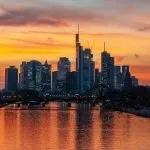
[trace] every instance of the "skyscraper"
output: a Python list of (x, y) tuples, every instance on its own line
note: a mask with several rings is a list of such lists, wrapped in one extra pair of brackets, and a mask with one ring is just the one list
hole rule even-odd
[(22, 89), (27, 89), (27, 63), (24, 61), (23, 61), (20, 66), (20, 70), (19, 81), (19, 88)]
[(114, 89), (114, 57), (110, 57), (110, 65), (109, 63), (110, 67), (109, 65), (110, 69), (110, 88)]
[(122, 68), (122, 73), (127, 74), (125, 73), (130, 72), (130, 69), (128, 65), (123, 65)]
[(93, 61), (91, 61), (91, 75), (90, 79), (91, 79), (90, 87), (91, 89), (94, 85), (95, 81), (95, 62)]
[(77, 79), (77, 90), (79, 93), (83, 91), (83, 57), (84, 59), (83, 54), (83, 46), (81, 46), (80, 42), (79, 29), (79, 25), (78, 27), (78, 33), (76, 35), (76, 65)]
[(101, 68), (103, 79), (103, 84), (104, 84), (109, 87), (113, 89), (114, 87), (114, 58), (110, 56), (110, 55), (105, 49), (105, 42), (104, 45), (104, 50), (101, 54)]
[(76, 93), (77, 89), (76, 84), (76, 78), (77, 80), (76, 76), (76, 72), (74, 71), (72, 72), (68, 72), (66, 78), (67, 79), (66, 82), (66, 92), (69, 93)]
[(41, 71), (41, 78), (42, 82), (41, 80), (42, 84), (42, 91), (46, 92), (50, 92), (51, 90), (51, 64), (50, 66), (46, 60), (45, 62), (42, 66)]
[(76, 44), (76, 71), (79, 72), (79, 53), (80, 49), (79, 51), (80, 47), (79, 34), (79, 24), (78, 27), (78, 33), (76, 35), (75, 46)]
[(5, 69), (5, 87), (6, 91), (13, 92), (17, 90), (18, 90), (18, 69), (14, 66), (10, 66), (10, 67)]
[(27, 89), (39, 91), (41, 91), (42, 87), (41, 82), (42, 81), (41, 74), (41, 65), (42, 65), (39, 61), (33, 60), (29, 62), (27, 62)]
[(121, 80), (122, 82), (121, 78), (122, 80), (121, 66), (115, 66), (114, 69), (114, 88), (117, 89), (121, 89)]
[(65, 75), (68, 71), (69, 73), (71, 69), (71, 63), (69, 59), (65, 57), (60, 57), (59, 61), (58, 62), (58, 71), (63, 72)]
[(57, 92), (57, 87), (56, 89), (57, 84), (57, 80), (58, 76), (57, 78), (58, 72), (59, 71), (56, 71), (52, 72), (52, 92), (55, 92), (53, 93)]
[(93, 60), (93, 54), (92, 54), (90, 49), (85, 49), (83, 52), (83, 81), (82, 79), (83, 85), (82, 92), (89, 90), (94, 84), (94, 77), (95, 63), (91, 60)]
[(95, 66), (95, 62), (91, 59), (93, 59), (93, 54), (91, 54), (91, 50), (88, 48), (84, 50), (83, 46), (80, 44), (79, 27), (78, 25), (78, 33), (76, 35), (76, 64), (77, 80), (77, 89), (78, 93), (79, 93), (83, 92), (91, 88), (94, 84), (94, 80)]
[(95, 85), (99, 84), (100, 82), (99, 69), (97, 67), (95, 70)]
[(132, 86), (131, 80), (131, 76), (130, 69), (128, 65), (124, 65), (123, 67), (122, 65), (122, 87), (125, 89), (130, 89)]
[(58, 68), (57, 79), (56, 88), (57, 92), (66, 93), (66, 74), (71, 71), (71, 63), (69, 59), (65, 57), (61, 57), (59, 60), (58, 64)]

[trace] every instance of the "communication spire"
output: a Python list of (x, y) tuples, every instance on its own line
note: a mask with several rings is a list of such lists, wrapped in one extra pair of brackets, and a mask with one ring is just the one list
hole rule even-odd
[(80, 32), (79, 28), (79, 24), (78, 23), (78, 27), (76, 35), (76, 43), (79, 43), (79, 39), (80, 41), (79, 36), (79, 32)]
[(106, 46), (104, 41), (104, 51), (106, 51)]

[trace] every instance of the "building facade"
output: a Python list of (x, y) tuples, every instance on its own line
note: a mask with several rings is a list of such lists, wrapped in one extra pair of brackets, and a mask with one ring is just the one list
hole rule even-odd
[(20, 66), (20, 70), (19, 79), (19, 88), (22, 89), (27, 89), (27, 74), (28, 76), (27, 71), (28, 73), (27, 67), (27, 63), (24, 61), (23, 61)]
[(5, 90), (9, 92), (13, 92), (18, 90), (18, 69), (14, 66), (10, 66), (10, 67), (5, 69)]
[(52, 84), (51, 79), (51, 64), (50, 66), (46, 60), (45, 62), (42, 66), (41, 71), (41, 75), (42, 89), (43, 92), (47, 92), (47, 93), (51, 92), (52, 88), (51, 82)]
[(100, 76), (99, 75), (100, 73), (98, 68), (96, 68), (95, 71), (95, 85), (98, 85), (100, 82)]
[(76, 44), (76, 65), (77, 79), (77, 89), (78, 93), (81, 93), (83, 90), (83, 58), (84, 60), (83, 51), (83, 47), (80, 43), (79, 30), (78, 33), (76, 35), (76, 42), (75, 40)]
[(95, 77), (95, 62), (93, 60), (93, 54), (91, 53), (91, 49), (88, 48), (84, 49), (82, 45), (80, 43), (80, 39), (79, 30), (78, 33), (76, 35), (76, 65), (77, 81), (76, 79), (77, 83), (77, 89), (78, 93), (81, 93), (85, 91), (90, 89), (94, 84), (95, 80), (94, 81)]
[(110, 88), (113, 89), (114, 87), (114, 58), (110, 56), (110, 54), (105, 50), (105, 46), (104, 45), (104, 50), (101, 54), (101, 70), (103, 78), (103, 84), (104, 84)]
[(121, 66), (115, 66), (114, 69), (114, 88), (119, 90), (120, 89), (121, 89), (122, 75), (121, 70)]
[(131, 79), (132, 87), (138, 87), (139, 86), (139, 82), (137, 78), (134, 76), (132, 76)]
[(76, 78), (77, 75), (75, 71), (72, 72), (68, 72), (66, 76), (66, 80), (67, 78), (66, 83), (66, 93), (68, 93), (72, 94), (77, 93), (77, 86), (76, 88), (77, 83), (76, 85), (77, 81), (76, 83), (77, 77)]
[(83, 52), (83, 78), (82, 82), (83, 82), (82, 92), (84, 92), (90, 89), (94, 84), (94, 77), (95, 63), (93, 61), (93, 54), (92, 54), (90, 49), (85, 49)]
[(41, 62), (34, 60), (33, 60), (29, 62), (22, 62), (22, 64), (20, 66), (20, 89), (22, 89), (33, 90), (46, 92), (47, 91), (51, 91), (51, 66), (49, 65), (48, 64), (46, 60), (44, 64), (41, 63)]
[(55, 71), (53, 72), (52, 73), (52, 92), (55, 93), (57, 92), (57, 87), (56, 89), (57, 84), (57, 80), (58, 76), (57, 78), (58, 72), (59, 71)]
[(71, 63), (69, 59), (65, 57), (61, 57), (59, 60), (58, 65), (58, 69), (56, 83), (56, 91), (59, 93), (66, 93), (66, 79), (67, 73), (71, 71)]
[(131, 75), (130, 71), (130, 67), (128, 65), (124, 65), (123, 67), (122, 65), (122, 88), (125, 89), (130, 89), (132, 86)]

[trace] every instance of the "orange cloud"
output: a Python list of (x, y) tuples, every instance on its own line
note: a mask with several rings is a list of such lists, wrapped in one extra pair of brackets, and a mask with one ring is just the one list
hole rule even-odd
[(120, 63), (125, 60), (126, 56), (115, 56), (115, 60)]

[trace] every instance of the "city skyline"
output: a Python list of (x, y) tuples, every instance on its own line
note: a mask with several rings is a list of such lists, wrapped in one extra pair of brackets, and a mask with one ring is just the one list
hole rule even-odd
[[(0, 21), (1, 19), (0, 27), (1, 31), (0, 52), (1, 59), (0, 64), (0, 79), (1, 77), (0, 87), (4, 88), (4, 69), (10, 65), (15, 65), (18, 69), (22, 60), (38, 60), (43, 62), (46, 60), (53, 66), (53, 70), (56, 70), (56, 65), (59, 57), (64, 56), (69, 58), (74, 65), (72, 65), (72, 70), (75, 70), (75, 51), (74, 36), (76, 32), (78, 22), (80, 25), (80, 41), (85, 48), (88, 47), (92, 48), (92, 52), (94, 55), (94, 61), (96, 61), (96, 67), (100, 68), (100, 54), (103, 50), (103, 42), (106, 41), (107, 49), (116, 59), (115, 63), (119, 65), (130, 64), (132, 73), (140, 79), (140, 83), (146, 85), (150, 84), (150, 74), (149, 70), (150, 66), (149, 54), (148, 54), (150, 46), (149, 42), (150, 38), (149, 33), (149, 23), (147, 22), (149, 15), (146, 5), (150, 3), (146, 0), (139, 6), (134, 0), (130, 1), (126, 1), (120, 0), (120, 4), (115, 1), (106, 0), (108, 1), (100, 1), (94, 0), (94, 4), (91, 0), (79, 2), (78, 0), (75, 2), (57, 0), (56, 2), (52, 1), (43, 1), (37, 0), (36, 2), (30, 1), (23, 2), (16, 0), (7, 0), (5, 1), (1, 0), (0, 11)], [(132, 15), (126, 12), (132, 9)]]
[[(75, 62), (72, 63), (69, 58), (61, 56), (59, 59), (60, 60), (56, 62), (56, 67), (53, 71), (53, 67), (51, 64), (50, 65), (46, 59), (44, 63), (39, 60), (30, 60), (29, 62), (25, 61), (23, 61), (21, 62), (23, 63), (18, 65), (21, 66), (17, 68), (16, 66), (9, 65), (9, 68), (13, 67), (16, 67), (20, 75), (21, 72), (22, 64), (26, 63), (32, 63), (32, 62), (36, 63), (40, 63), (41, 66), (42, 64), (42, 63), (50, 66), (50, 71), (52, 74), (56, 72), (60, 72), (58, 71), (61, 70), (60, 65), (61, 60), (63, 62), (67, 61), (71, 64), (68, 64), (67, 65), (66, 68), (69, 65), (69, 70), (65, 73), (69, 72), (68, 73), (72, 71), (72, 74), (75, 70), (77, 75), (80, 74), (79, 76), (83, 76), (82, 78), (80, 77), (79, 82), (77, 78), (77, 82), (81, 83), (81, 81), (89, 86), (86, 90), (86, 87), (84, 90), (84, 85), (81, 84), (80, 86), (81, 86), (81, 91), (87, 90), (93, 86), (91, 85), (97, 82), (95, 82), (96, 78), (95, 73), (96, 69), (100, 69), (100, 72), (98, 73), (102, 73), (103, 78), (108, 78), (103, 76), (103, 62), (102, 60), (104, 59), (106, 61), (105, 63), (108, 61), (107, 58), (108, 57), (113, 60), (109, 60), (112, 61), (112, 67), (127, 67), (125, 66), (130, 67), (128, 64), (122, 64), (122, 66), (117, 66), (119, 65), (115, 63), (115, 59), (111, 54), (107, 52), (106, 48), (106, 44), (104, 41), (103, 50), (100, 54), (100, 62), (98, 62), (100, 67), (96, 67), (95, 65), (95, 61), (93, 61), (93, 56), (94, 56), (90, 48), (85, 48), (80, 41), (79, 24), (78, 26), (78, 30), (77, 34), (74, 35), (76, 40), (76, 46), (75, 50), (76, 52), (76, 56), (74, 57), (79, 57), (78, 59), (76, 58), (76, 62)], [(106, 74), (113, 72), (109, 82), (113, 82), (112, 83), (112, 89), (114, 85), (113, 84), (115, 84), (113, 80), (115, 79), (113, 74), (115, 73), (115, 68), (113, 68), (110, 71), (106, 70)], [(84, 72), (84, 68), (87, 69), (85, 68), (89, 67), (93, 70), (90, 71), (86, 70), (88, 74), (89, 71), (94, 73), (92, 78), (91, 74), (89, 77), (86, 74), (80, 73), (80, 69), (83, 72)], [(74, 68), (77, 66), (78, 66), (78, 60), (79, 62), (79, 66), (80, 66), (78, 71), (78, 67), (76, 69), (72, 69)], [(19, 76), (18, 79), (18, 87), (19, 89), (20, 80)], [(5, 73), (5, 89), (6, 87), (6, 71)], [(87, 76), (91, 81), (87, 82), (86, 80)], [(137, 79), (134, 75), (133, 73), (131, 77)], [(79, 55), (77, 51), (76, 51), (79, 47)], [(105, 56), (103, 57), (103, 53), (106, 54), (106, 59)], [(110, 85), (107, 83), (105, 83), (105, 81), (101, 81), (103, 82), (107, 85)], [(83, 65), (86, 65), (82, 68), (80, 68)], [(101, 79), (100, 75), (98, 80), (101, 80), (100, 77)], [(121, 68), (120, 68), (120, 74), (122, 70)], [(64, 67), (63, 65), (66, 65), (66, 64), (61, 65)], [(8, 69), (8, 68), (5, 68), (5, 70)], [(88, 65), (92, 65), (91, 67)], [(64, 77), (66, 78), (66, 74)], [(52, 82), (52, 84), (51, 87), (53, 84)], [(79, 88), (80, 90), (80, 87), (78, 87)], [(78, 86), (78, 84), (76, 85)], [(76, 66), (75, 64), (76, 63)]]
[(23, 60), (20, 66), (20, 72), (18, 72), (18, 68), (14, 66), (10, 66), (5, 69), (5, 87), (4, 91), (12, 92), (20, 90), (34, 90), (40, 92), (43, 96), (51, 93), (64, 94), (84, 93), (85, 92), (100, 84), (102, 84), (110, 89), (122, 90), (127, 89), (131, 89), (139, 86), (139, 79), (130, 72), (130, 66), (128, 65), (119, 66), (115, 64), (115, 58), (111, 54), (106, 51), (106, 46), (104, 41), (104, 49), (101, 55), (101, 71), (99, 71), (99, 68), (95, 68), (95, 63), (93, 60), (93, 55), (90, 48), (84, 48), (80, 42), (80, 38), (79, 27), (78, 31), (75, 36), (76, 52), (76, 71), (71, 71), (71, 63), (68, 57), (60, 57), (57, 63), (57, 71), (52, 71), (52, 67), (51, 64), (48, 64), (47, 59), (43, 64), (37, 60), (32, 60), (28, 62)]

